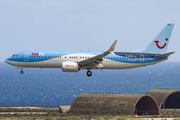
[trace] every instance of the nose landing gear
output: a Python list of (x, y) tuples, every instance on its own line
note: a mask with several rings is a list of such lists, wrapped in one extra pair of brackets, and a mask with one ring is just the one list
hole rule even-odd
[(20, 73), (23, 74), (24, 72), (22, 67)]
[(20, 71), (21, 74), (25, 73), (23, 72), (25, 71)]
[(87, 72), (87, 76), (90, 77), (92, 74), (92, 72), (88, 70)]

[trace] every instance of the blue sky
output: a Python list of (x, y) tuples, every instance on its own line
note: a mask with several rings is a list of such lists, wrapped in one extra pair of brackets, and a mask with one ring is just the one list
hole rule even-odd
[(164, 27), (168, 23), (175, 23), (173, 31), (167, 52), (175, 51), (176, 53), (169, 57), (169, 61), (179, 61), (180, 57), (179, 55), (180, 51), (180, 38), (179, 34), (180, 30), (180, 0), (0, 0), (0, 43), (1, 45), (0, 50), (1, 54), (0, 61), (5, 61), (3, 60), (15, 53), (23, 51), (40, 50), (74, 51), (106, 51), (117, 38), (118, 40), (115, 51), (132, 51), (146, 47)]

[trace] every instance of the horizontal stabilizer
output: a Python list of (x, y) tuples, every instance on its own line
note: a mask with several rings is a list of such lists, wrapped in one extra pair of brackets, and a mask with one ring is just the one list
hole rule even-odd
[(169, 53), (168, 53), (156, 56), (155, 58), (160, 58), (167, 57), (176, 52), (171, 52)]

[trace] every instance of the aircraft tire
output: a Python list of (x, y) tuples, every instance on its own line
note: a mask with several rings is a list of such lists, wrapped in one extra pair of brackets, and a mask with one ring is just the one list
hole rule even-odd
[(92, 74), (92, 72), (91, 71), (87, 71), (87, 75), (89, 78)]
[(20, 71), (21, 74), (25, 73), (23, 72), (25, 71)]

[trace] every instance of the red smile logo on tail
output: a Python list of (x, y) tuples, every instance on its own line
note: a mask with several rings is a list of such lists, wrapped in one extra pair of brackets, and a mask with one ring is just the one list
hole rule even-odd
[[(157, 44), (156, 45), (159, 49), (163, 49), (166, 45), (166, 42), (163, 46), (159, 46), (158, 42), (159, 44), (159, 41), (153, 41)], [(168, 38), (164, 39), (167, 41), (168, 41)]]

